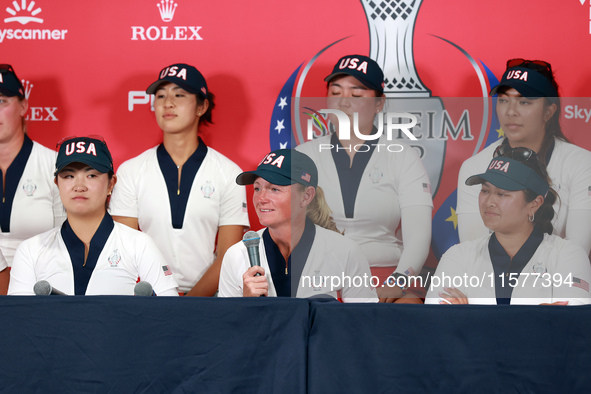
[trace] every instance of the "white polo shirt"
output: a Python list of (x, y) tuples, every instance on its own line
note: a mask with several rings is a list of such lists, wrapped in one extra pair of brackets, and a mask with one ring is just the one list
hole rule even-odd
[[(316, 232), (304, 266), (301, 275), (296, 293), (296, 298), (307, 298), (323, 296), (337, 297), (337, 291), (341, 291), (343, 302), (378, 302), (375, 289), (371, 288), (371, 275), (368, 263), (358, 247), (336, 232), (314, 225)], [(242, 241), (229, 248), (224, 256), (221, 268), (218, 297), (243, 297), (243, 281), (242, 276), (250, 266), (247, 249)], [(261, 236), (261, 242), (259, 249), (261, 266), (265, 271), (265, 276), (269, 284), (268, 296), (273, 297), (277, 296), (267, 256), (263, 235), (265, 228), (258, 231)]]
[[(54, 175), (56, 156), (56, 152), (32, 141), (26, 135), (24, 145), (33, 144), (28, 157), (24, 157), (22, 149), (7, 171), (7, 181), (3, 204), (11, 204), (9, 232), (4, 227), (0, 233), (0, 249), (10, 267), (17, 248), (22, 241), (60, 225), (65, 219), (65, 212), (60, 199), (58, 189), (54, 182)], [(21, 178), (13, 180), (18, 183), (11, 193), (10, 183), (11, 173), (22, 172)]]
[[(91, 264), (92, 255), (96, 254), (95, 266), (90, 272), (85, 295), (132, 295), (138, 278), (151, 284), (156, 294), (164, 296), (178, 296), (177, 284), (167, 264), (151, 238), (147, 235), (119, 223), (114, 223), (108, 214), (90, 243), (90, 250), (86, 264)], [(34, 284), (42, 280), (48, 281), (52, 287), (69, 295), (74, 295), (77, 277), (73, 265), (83, 261), (84, 246), (79, 239), (73, 239), (74, 244), (81, 243), (81, 254), (72, 248), (72, 244), (64, 240), (62, 226), (68, 226), (67, 222), (61, 226), (22, 242), (17, 251), (11, 273), (8, 295), (33, 295)], [(111, 230), (105, 228), (109, 221), (114, 225)], [(71, 255), (83, 257), (73, 261)], [(71, 238), (73, 233), (65, 232), (66, 236)]]
[[(591, 281), (591, 266), (588, 258), (582, 248), (573, 242), (561, 238), (555, 235), (544, 234), (543, 239), (527, 263), (518, 275), (506, 276), (504, 284), (513, 288), (510, 303), (517, 304), (534, 305), (559, 301), (569, 301), (569, 305), (590, 304), (591, 300), (589, 285)], [(490, 234), (476, 240), (459, 243), (450, 248), (441, 258), (425, 300), (425, 304), (439, 304), (440, 292), (445, 293), (444, 287), (455, 287), (467, 296), (469, 304), (497, 304), (495, 288), (495, 272), (489, 249)], [(564, 282), (575, 281), (571, 286)]]
[[(207, 147), (207, 151), (190, 186), (190, 190), (181, 228), (173, 228), (173, 218), (167, 184), (159, 163), (157, 150), (155, 146), (136, 157), (125, 162), (119, 168), (117, 174), (118, 181), (114, 189), (110, 205), (111, 215), (138, 218), (140, 229), (152, 237), (173, 271), (181, 292), (187, 292), (195, 285), (214, 260), (215, 241), (219, 226), (232, 225), (249, 226), (245, 188), (236, 184), (235, 179), (242, 171), (236, 164), (212, 148)], [(206, 144), (200, 143), (198, 150), (204, 148)], [(178, 177), (174, 168), (174, 177)]]
[[(555, 145), (547, 169), (553, 187), (557, 192), (560, 198), (554, 204), (555, 215), (552, 221), (555, 234), (566, 238), (566, 227), (569, 215), (577, 215), (577, 211), (591, 211), (591, 152), (570, 143), (555, 139)], [(468, 177), (485, 172), (493, 157), (493, 153), (503, 140), (499, 140), (489, 146), (479, 153), (464, 161), (459, 172), (457, 206), (458, 223), (462, 242), (468, 239), (474, 239), (489, 233), (482, 220), (479, 209), (478, 198), (480, 186), (469, 186), (464, 183)], [(469, 237), (462, 237), (461, 226), (466, 226), (471, 229)]]
[[(383, 146), (379, 152), (376, 147), (366, 165), (356, 192), (353, 217), (346, 216), (338, 170), (331, 151), (324, 149), (320, 151), (320, 144), (331, 144), (332, 135), (328, 135), (297, 146), (296, 150), (306, 154), (314, 161), (318, 169), (319, 185), (324, 190), (327, 203), (332, 211), (335, 222), (339, 230), (344, 232), (345, 236), (352, 239), (358, 244), (372, 267), (387, 267), (397, 265), (403, 250), (402, 234), (399, 228), (402, 208), (413, 206), (422, 206), (433, 207), (431, 193), (430, 181), (419, 156), (413, 148), (397, 140), (404, 148), (401, 152), (387, 152)], [(382, 135), (376, 144), (390, 145), (386, 135)], [(423, 262), (413, 268), (416, 272), (420, 272)], [(362, 154), (356, 152), (355, 161)], [(431, 233), (424, 235), (430, 238)]]

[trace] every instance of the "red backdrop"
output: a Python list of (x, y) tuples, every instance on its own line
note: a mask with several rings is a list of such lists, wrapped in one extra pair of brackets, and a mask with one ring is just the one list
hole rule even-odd
[[(202, 131), (205, 142), (229, 157), (245, 169), (252, 169), (270, 148), (271, 118), (279, 93), (290, 76), (300, 65), (305, 65), (326, 47), (342, 39), (317, 57), (308, 72), (302, 92), (307, 95), (324, 96), (323, 78), (341, 55), (348, 53), (370, 54), (370, 27), (361, 2), (336, 0), (286, 2), (271, 0), (235, 1), (178, 0), (174, 1), (104, 0), (100, 2), (33, 0), (0, 0), (0, 62), (12, 64), (29, 89), (30, 106), (28, 128), (32, 138), (51, 148), (64, 136), (96, 134), (105, 136), (117, 165), (158, 143), (161, 137), (152, 113), (141, 92), (155, 80), (160, 69), (171, 63), (184, 62), (196, 65), (205, 76), (211, 91), (217, 95), (214, 125)], [(591, 59), (590, 0), (556, 0), (478, 2), (471, 0), (423, 0), (413, 30), (414, 65), (423, 84), (437, 97), (482, 97), (481, 81), (467, 55), (474, 57), (483, 73), (485, 64), (499, 79), (508, 58), (517, 57), (548, 60), (552, 63), (563, 97), (591, 97)], [(473, 153), (475, 141), (450, 141), (440, 188), (435, 198), (435, 212), (455, 188), (459, 164)], [(563, 118), (567, 136), (583, 147), (591, 149), (587, 119), (569, 119), (565, 110)], [(175, 6), (171, 21), (165, 21), (158, 7)], [(251, 210), (252, 228), (260, 227)], [(590, 111), (591, 100), (578, 100)], [(405, 5), (403, 1), (389, 1), (392, 6)]]

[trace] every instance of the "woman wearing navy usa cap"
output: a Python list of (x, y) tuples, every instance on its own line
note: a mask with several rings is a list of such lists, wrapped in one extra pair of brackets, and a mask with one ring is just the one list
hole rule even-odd
[(9, 271), (5, 268), (12, 265), (13, 258), (17, 248), (22, 241), (48, 230), (62, 223), (66, 217), (52, 175), (55, 162), (55, 152), (32, 140), (27, 133), (27, 127), (25, 119), (28, 108), (28, 102), (23, 85), (10, 64), (0, 64), (0, 169), (2, 173), (2, 201), (0, 208), (0, 294), (6, 294), (8, 285)]
[(59, 189), (59, 194), (67, 213), (67, 220), (60, 226), (22, 242), (15, 255), (8, 295), (33, 295), (38, 281), (47, 281), (51, 287), (69, 295), (133, 295), (138, 278), (150, 284), (157, 295), (178, 296), (177, 285), (164, 259), (149, 236), (119, 223), (115, 223), (107, 211), (108, 201), (117, 179), (113, 172), (112, 157), (102, 137), (69, 137), (60, 143), (55, 168), (55, 183)]
[[(465, 182), (467, 186), (480, 190), (478, 200), (480, 215), (485, 225), (493, 233), (474, 240), (462, 242), (450, 248), (441, 258), (426, 298), (426, 303), (438, 304), (536, 304), (577, 305), (590, 303), (591, 266), (586, 252), (576, 243), (554, 235), (552, 221), (554, 214), (553, 205), (557, 198), (556, 192), (550, 187), (550, 181), (544, 166), (534, 151), (528, 148), (499, 145), (494, 153), (494, 157), (485, 172), (468, 178)], [(479, 189), (473, 185), (482, 185)]]
[(236, 179), (237, 184), (254, 186), (253, 203), (260, 222), (265, 228), (258, 232), (259, 244), (260, 266), (250, 266), (250, 260), (245, 244), (240, 242), (228, 249), (223, 261), (220, 277), (219, 295), (223, 297), (257, 297), (261, 296), (311, 298), (316, 297), (342, 298), (343, 302), (378, 302), (370, 280), (370, 271), (367, 261), (357, 246), (340, 234), (335, 226), (321, 188), (317, 186), (318, 174), (315, 164), (308, 156), (295, 150), (281, 149), (268, 153), (255, 170), (242, 173)]
[(489, 233), (478, 212), (478, 200), (477, 191), (466, 186), (465, 181), (471, 174), (484, 170), (489, 162), (496, 148), (501, 145), (511, 147), (525, 147), (535, 151), (546, 166), (552, 183), (556, 185), (559, 198), (555, 204), (554, 233), (579, 244), (588, 254), (591, 250), (591, 162), (591, 152), (570, 143), (563, 133), (560, 125), (561, 105), (558, 86), (550, 64), (541, 60), (511, 59), (506, 63), (506, 69), (499, 84), (491, 89), (490, 95), (497, 95), (496, 112), (504, 137), (462, 163), (458, 179), (458, 194), (457, 209), (459, 238), (461, 242), (477, 238)]
[(173, 270), (181, 292), (196, 296), (213, 296), (217, 290), (221, 261), (227, 248), (241, 239), (245, 228), (249, 227), (245, 189), (232, 181), (242, 171), (236, 164), (204, 143), (199, 134), (200, 126), (212, 123), (212, 111), (215, 105), (214, 98), (201, 72), (191, 65), (180, 63), (163, 68), (154, 82), (148, 86), (146, 92), (154, 95), (154, 106), (156, 121), (163, 134), (163, 143), (122, 164), (117, 173), (119, 182), (111, 201), (111, 212), (116, 220), (135, 229), (140, 229), (153, 237)]
[[(332, 113), (329, 117), (335, 128), (334, 133), (315, 139), (295, 148), (307, 154), (315, 162), (319, 172), (319, 184), (325, 190), (327, 201), (333, 212), (336, 224), (346, 236), (358, 243), (370, 264), (373, 275), (380, 278), (381, 283), (377, 290), (381, 302), (420, 302), (418, 298), (405, 293), (407, 286), (397, 286), (409, 282), (411, 277), (418, 276), (428, 255), (431, 236), (431, 221), (432, 203), (430, 182), (421, 160), (415, 150), (400, 140), (388, 141), (385, 131), (378, 140), (363, 140), (355, 134), (355, 120), (359, 132), (369, 138), (378, 131), (374, 124), (377, 114), (383, 110), (385, 99), (383, 92), (384, 75), (379, 65), (369, 57), (361, 55), (347, 55), (338, 60), (332, 71), (325, 79), (327, 83), (327, 107), (344, 112), (349, 119), (350, 129), (341, 130), (338, 121)], [(403, 148), (390, 151), (385, 147), (393, 144)]]

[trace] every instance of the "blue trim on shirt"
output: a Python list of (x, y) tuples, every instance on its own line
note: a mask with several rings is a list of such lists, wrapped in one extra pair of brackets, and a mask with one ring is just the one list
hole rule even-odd
[[(19, 152), (6, 171), (5, 183), (5, 187), (0, 183), (0, 190), (2, 190), (3, 201), (0, 205), (0, 227), (2, 232), (6, 233), (10, 232), (10, 221), (14, 199), (18, 186), (33, 148), (33, 141), (25, 134), (23, 144)], [(0, 175), (4, 176), (1, 170), (0, 171)]]
[[(509, 304), (512, 294), (513, 287), (510, 285), (516, 286), (514, 281), (509, 282), (511, 272), (512, 273), (519, 275), (530, 260), (543, 240), (544, 234), (540, 227), (535, 226), (532, 232), (526, 241), (512, 259), (506, 252), (493, 233), (489, 239), (488, 248), (495, 275), (495, 292), (497, 300), (497, 304)], [(502, 286), (503, 280), (499, 275), (504, 275), (504, 287)]]
[(297, 291), (302, 273), (308, 259), (312, 245), (314, 241), (316, 233), (316, 227), (307, 217), (306, 219), (305, 228), (302, 236), (290, 256), (291, 281), (292, 297), (296, 297)]
[[(375, 145), (369, 141), (369, 151), (359, 151), (354, 155), (352, 164), (349, 156), (347, 152), (341, 144), (336, 133), (331, 136), (331, 144), (336, 148), (331, 151), (332, 155), (338, 175), (344, 209), (345, 218), (354, 218), (354, 213), (356, 198), (362, 177), (366, 167), (375, 149)], [(374, 127), (371, 134), (377, 133), (377, 128)]]
[(84, 260), (85, 250), (85, 245), (76, 235), (69, 224), (67, 219), (63, 224), (61, 230), (61, 235), (70, 256), (74, 275), (74, 283), (75, 295), (85, 295), (88, 284), (99, 257), (114, 227), (114, 223), (112, 217), (106, 213), (91, 240), (89, 248), (89, 252), (85, 264)]
[(163, 144), (159, 145), (157, 149), (157, 159), (168, 190), (169, 199), (172, 222), (172, 227), (178, 229), (183, 227), (186, 210), (192, 185), (199, 169), (207, 153), (208, 149), (199, 136), (199, 143), (197, 149), (187, 160), (183, 165), (181, 175), (180, 188), (178, 182), (178, 168), (166, 150)]
[[(308, 258), (315, 237), (316, 231), (315, 225), (310, 220), (306, 219), (305, 228), (301, 238), (297, 245), (288, 258), (286, 262), (278, 247), (270, 235), (268, 227), (263, 233), (263, 242), (265, 249), (267, 260), (275, 288), (278, 297), (295, 297), (302, 272)], [(286, 264), (288, 269), (287, 276), (285, 273)], [(294, 290), (292, 295), (292, 288)]]

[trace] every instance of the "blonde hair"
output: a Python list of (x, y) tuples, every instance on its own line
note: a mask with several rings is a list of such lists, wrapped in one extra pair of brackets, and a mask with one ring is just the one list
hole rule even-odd
[[(326, 201), (322, 188), (317, 186), (315, 196), (308, 206), (307, 205), (306, 214), (307, 218), (311, 220), (315, 224), (319, 226), (336, 232), (342, 234), (337, 227), (332, 216), (332, 212)], [(304, 185), (298, 184), (303, 193), (306, 187)]]

